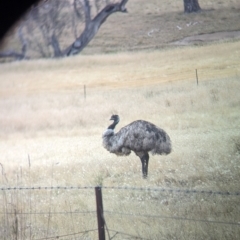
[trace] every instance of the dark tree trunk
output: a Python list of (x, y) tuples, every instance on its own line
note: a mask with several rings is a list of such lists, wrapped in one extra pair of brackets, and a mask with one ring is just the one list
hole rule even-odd
[(184, 12), (186, 13), (197, 12), (201, 10), (200, 6), (198, 2), (198, 0), (183, 0), (184, 2)]
[(51, 40), (51, 45), (54, 51), (54, 57), (61, 57), (62, 55), (61, 50), (59, 44), (59, 42), (56, 36), (54, 35), (56, 34), (53, 34)]
[(95, 18), (91, 19), (90, 16), (90, 8), (88, 0), (84, 0), (85, 4), (85, 28), (81, 35), (75, 40), (73, 44), (64, 51), (64, 55), (67, 56), (75, 55), (81, 52), (95, 36), (97, 33), (100, 27), (111, 14), (117, 12), (127, 12), (125, 6), (128, 0), (123, 0), (119, 2), (121, 3), (110, 4), (108, 5), (97, 14)]

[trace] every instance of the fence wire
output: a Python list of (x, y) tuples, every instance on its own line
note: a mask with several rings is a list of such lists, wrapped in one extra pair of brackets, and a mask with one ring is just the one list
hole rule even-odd
[(115, 230), (109, 229), (109, 232), (113, 232), (115, 234), (109, 239), (112, 239), (118, 235), (122, 235), (126, 237), (129, 237), (129, 239), (136, 239), (147, 240), (151, 240), (148, 238), (143, 238), (139, 236), (135, 236), (127, 233)]
[[(129, 239), (152, 239), (145, 235), (137, 232), (136, 227), (132, 226), (133, 233), (127, 229), (121, 228), (122, 225), (137, 221), (141, 224), (145, 222), (156, 224), (161, 220), (164, 226), (168, 221), (175, 221), (178, 226), (189, 222), (193, 224), (199, 224), (203, 223), (205, 228), (212, 228), (209, 226), (216, 226), (217, 228), (232, 227), (231, 231), (236, 235), (240, 234), (240, 222), (238, 217), (231, 218), (231, 214), (225, 216), (225, 212), (221, 213), (218, 208), (210, 211), (215, 211), (213, 215), (202, 215), (201, 210), (198, 205), (202, 198), (207, 200), (211, 204), (218, 199), (220, 208), (233, 201), (234, 207), (239, 201), (240, 191), (221, 191), (201, 189), (183, 189), (152, 187), (111, 186), (110, 186), (101, 186), (103, 193), (103, 203), (104, 207), (103, 216), (106, 230), (108, 234), (108, 239), (120, 238)], [(91, 196), (94, 200), (94, 192), (95, 186), (12, 186), (10, 187), (1, 187), (3, 201), (8, 204), (14, 205), (12, 201), (12, 193), (24, 191), (29, 191), (29, 195), (25, 193), (26, 200), (22, 199), (23, 195), (19, 194), (16, 206), (12, 206), (8, 209), (3, 207), (0, 211), (0, 218), (5, 219), (5, 224), (9, 225), (11, 221), (15, 230), (17, 222), (18, 221), (26, 225), (28, 216), (30, 223), (30, 233), (25, 233), (18, 239), (25, 239), (24, 234), (30, 235), (38, 228), (38, 224), (42, 225), (41, 220), (36, 220), (38, 216), (44, 216), (39, 218), (48, 220), (51, 225), (54, 219), (63, 218), (70, 222), (71, 220), (74, 227), (75, 221), (85, 221), (90, 217), (91, 221), (95, 219), (97, 214), (92, 201), (89, 210), (73, 209), (71, 206), (71, 196), (78, 196), (80, 202), (79, 192), (85, 196), (85, 190), (89, 190), (93, 193), (88, 193), (87, 197)], [(84, 226), (89, 230), (77, 231), (79, 225), (75, 225), (75, 229), (72, 229), (72, 233), (66, 234), (60, 230), (56, 230), (55, 234), (53, 232), (43, 233), (37, 231), (35, 240), (52, 239), (60, 239), (85, 237), (91, 234), (97, 235), (93, 221), (91, 226)], [(63, 211), (57, 207), (58, 202), (66, 198), (64, 193), (59, 201), (58, 196), (53, 200), (49, 200), (49, 207), (42, 211), (36, 211), (42, 208), (41, 204), (36, 206), (41, 206), (41, 208), (34, 207), (34, 200), (40, 197), (49, 199), (52, 197), (51, 190), (62, 190), (62, 192), (67, 194), (70, 208)], [(189, 209), (181, 205), (181, 199), (190, 195), (189, 201), (195, 199), (192, 204), (194, 207), (194, 212), (189, 212)], [(166, 206), (169, 205), (172, 212), (161, 211), (166, 207), (161, 202), (162, 198), (169, 198), (170, 199)], [(157, 194), (156, 200), (152, 203), (150, 199), (140, 200), (139, 196), (148, 196)], [(39, 195), (34, 193), (40, 191), (49, 191), (50, 196)], [(148, 206), (154, 203), (157, 211), (153, 213)], [(115, 201), (119, 202), (114, 210), (110, 203)], [(30, 205), (25, 205), (20, 201), (30, 201)], [(115, 217), (118, 226), (111, 223)], [(177, 202), (170, 201), (174, 197)], [(132, 204), (135, 208), (128, 207)], [(140, 209), (137, 213), (135, 209)], [(17, 207), (21, 207), (17, 211)], [(24, 229), (20, 231), (28, 231)]]
[(85, 235), (85, 234), (91, 232), (99, 230), (97, 229), (90, 229), (92, 230), (87, 230), (79, 232), (68, 234), (63, 235), (59, 235), (48, 237), (34, 239), (34, 240), (38, 240), (53, 239), (58, 239), (60, 238), (73, 236), (80, 235), (80, 234)]
[(115, 215), (118, 215), (131, 217), (135, 218), (136, 217), (153, 218), (166, 219), (180, 220), (187, 221), (197, 222), (212, 223), (218, 224), (231, 225), (240, 226), (240, 222), (230, 222), (216, 221), (212, 220), (198, 219), (188, 218), (180, 217), (155, 215), (143, 214), (136, 214), (128, 213), (118, 212), (104, 211), (104, 213)]
[[(55, 212), (22, 212), (16, 214), (18, 215), (43, 215), (52, 214), (57, 215), (74, 214), (82, 214), (84, 215), (89, 214), (95, 214), (96, 216), (96, 211), (72, 211), (74, 212), (67, 211), (59, 212), (53, 211)], [(0, 215), (3, 214), (15, 215), (16, 213), (14, 212), (0, 212)]]
[[(222, 192), (224, 191), (204, 190), (181, 189), (161, 188), (154, 188), (148, 187), (150, 188), (140, 187), (119, 186), (101, 186), (102, 189), (119, 190), (127, 190), (146, 191), (163, 192), (174, 193), (195, 194), (208, 194), (217, 195), (236, 196), (240, 196), (240, 191), (238, 192), (232, 192), (228, 191)], [(94, 186), (49, 186), (29, 187), (21, 187), (17, 186), (19, 187), (4, 187), (0, 188), (1, 191), (10, 191), (19, 190), (17, 191), (26, 190), (80, 190), (93, 189), (96, 187)]]

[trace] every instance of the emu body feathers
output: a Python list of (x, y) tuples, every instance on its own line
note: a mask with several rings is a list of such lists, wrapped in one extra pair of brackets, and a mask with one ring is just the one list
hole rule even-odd
[(169, 154), (171, 151), (171, 142), (170, 138), (166, 132), (158, 127), (151, 123), (146, 121), (140, 120), (135, 121), (124, 127), (118, 132), (114, 134), (114, 129), (119, 121), (119, 115), (112, 115), (110, 120), (114, 121), (103, 134), (103, 146), (110, 152), (120, 156), (127, 155), (134, 151), (137, 156), (141, 159), (142, 165), (142, 169), (143, 177), (146, 178), (148, 171), (148, 165), (149, 157), (148, 152), (150, 152), (154, 155), (155, 154)]

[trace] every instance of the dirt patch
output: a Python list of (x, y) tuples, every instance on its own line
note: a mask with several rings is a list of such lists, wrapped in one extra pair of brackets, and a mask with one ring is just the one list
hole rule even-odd
[(236, 39), (240, 39), (240, 31), (234, 31), (228, 32), (224, 31), (226, 32), (221, 32), (206, 34), (197, 35), (189, 37), (184, 38), (180, 40), (169, 43), (172, 45), (192, 45), (204, 43), (210, 42), (214, 42), (222, 40)]

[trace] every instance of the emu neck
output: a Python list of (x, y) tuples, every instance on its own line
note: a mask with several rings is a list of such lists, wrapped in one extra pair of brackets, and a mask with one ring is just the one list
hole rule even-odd
[(107, 128), (110, 129), (114, 130), (116, 125), (117, 125), (119, 121), (115, 121)]

